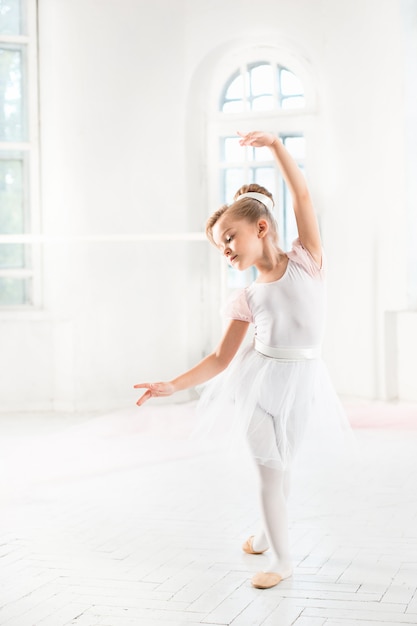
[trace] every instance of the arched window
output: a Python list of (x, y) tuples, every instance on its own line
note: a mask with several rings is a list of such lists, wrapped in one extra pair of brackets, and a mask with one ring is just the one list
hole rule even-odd
[[(305, 166), (306, 147), (305, 132), (307, 118), (312, 109), (301, 80), (294, 70), (274, 59), (246, 60), (228, 74), (218, 91), (215, 131), (217, 147), (218, 173), (218, 199), (220, 204), (231, 202), (236, 191), (241, 185), (255, 182), (266, 187), (274, 195), (281, 247), (288, 250), (297, 233), (290, 195), (268, 149), (241, 148), (236, 132), (237, 128), (242, 131), (260, 129), (275, 133), (279, 136), (295, 159), (302, 170)], [(228, 267), (227, 274), (227, 287), (242, 286), (253, 279), (253, 272), (249, 272), (244, 275)]]
[(225, 84), (220, 100), (220, 110), (225, 113), (234, 113), (248, 111), (270, 111), (276, 109), (289, 109), (305, 107), (304, 91), (301, 82), (295, 74), (279, 64), (261, 61), (246, 64), (238, 69)]

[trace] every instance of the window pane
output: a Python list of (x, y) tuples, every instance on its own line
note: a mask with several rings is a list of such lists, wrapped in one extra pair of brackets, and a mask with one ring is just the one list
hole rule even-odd
[(239, 71), (234, 76), (229, 84), (226, 84), (225, 90), (221, 98), (220, 105), (220, 109), (224, 112), (241, 112), (245, 110), (245, 94), (248, 94), (249, 90), (249, 75), (247, 71), (243, 74)]
[(305, 100), (303, 96), (298, 96), (300, 97), (287, 97), (282, 99), (282, 101), (281, 105), (283, 109), (301, 108), (305, 106)]
[(0, 306), (16, 306), (32, 304), (32, 280), (27, 278), (18, 278), (0, 277)]
[(20, 269), (26, 267), (25, 250), (25, 246), (22, 244), (0, 244), (0, 269)]
[(236, 192), (244, 183), (244, 172), (243, 168), (229, 168), (223, 172), (224, 180), (223, 190), (225, 195), (222, 199), (223, 202), (229, 203), (233, 201), (233, 198)]
[(252, 107), (251, 105), (252, 110), (260, 111), (265, 110), (270, 110), (274, 108), (275, 100), (273, 96), (263, 96), (257, 97), (252, 100)]
[(225, 100), (242, 99), (244, 94), (243, 85), (243, 76), (239, 73), (232, 81), (229, 85), (226, 91), (225, 96)]
[(270, 149), (266, 147), (261, 147), (263, 148), (251, 148), (252, 155), (251, 156), (252, 160), (257, 161), (273, 161), (273, 157), (272, 157)]
[(251, 69), (250, 73), (251, 95), (255, 96), (263, 94), (273, 94), (273, 72), (271, 64), (262, 64), (256, 66)]
[(223, 139), (223, 148), (222, 152), (223, 160), (228, 161), (226, 162), (240, 161), (242, 160), (243, 152), (243, 148), (239, 144), (239, 138), (229, 138), (231, 137)]
[(305, 137), (286, 137), (284, 140), (284, 144), (292, 156), (297, 160), (303, 160), (305, 157)]
[(0, 0), (0, 34), (13, 35), (17, 35), (22, 34), (21, 23), (21, 0)]
[(227, 266), (227, 286), (231, 289), (244, 288), (251, 284), (257, 277), (257, 273), (255, 268), (253, 267), (248, 268), (247, 270), (241, 271), (235, 269), (230, 266)]
[(233, 101), (225, 102), (222, 107), (222, 111), (226, 113), (237, 113), (242, 112), (246, 109), (245, 108), (243, 100)]
[(293, 73), (283, 68), (280, 73), (280, 79), (281, 91), (284, 96), (302, 95), (304, 92), (301, 82)]
[(23, 105), (23, 93), (22, 76), (23, 52), (22, 48), (10, 47), (3, 46), (0, 50), (0, 141), (20, 141), (25, 139)]
[(275, 192), (275, 171), (274, 167), (262, 167), (258, 168), (253, 168), (253, 181), (258, 184), (264, 187), (273, 194), (276, 203)]
[(22, 233), (25, 231), (23, 184), (23, 159), (0, 159), (0, 233), (5, 234)]

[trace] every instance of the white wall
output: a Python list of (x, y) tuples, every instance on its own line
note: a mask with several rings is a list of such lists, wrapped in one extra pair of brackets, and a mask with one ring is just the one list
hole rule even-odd
[[(208, 206), (205, 124), (207, 117), (207, 96), (221, 59), (242, 44), (265, 41), (285, 47), (311, 67), (317, 84), (318, 106), (309, 148), (308, 169), (314, 197), (322, 218), (323, 232), (330, 263), (329, 321), (325, 355), (339, 392), (371, 398), (385, 396), (384, 313), (406, 307), (406, 254), (403, 243), (406, 230), (403, 102), (404, 56), (400, 4), (394, 0), (260, 0), (256, 3), (237, 0), (156, 0), (150, 4), (133, 0), (39, 0), (39, 24), (43, 227), (46, 234), (75, 237), (96, 234), (174, 232), (202, 229), (205, 217), (214, 207)], [(4, 409), (105, 409), (134, 402), (133, 382), (174, 375), (208, 350), (219, 325), (208, 314), (208, 302), (216, 298), (217, 286), (207, 278), (208, 263), (213, 264), (213, 253), (205, 243), (162, 242), (58, 242), (44, 246), (44, 311), (32, 316), (0, 320), (1, 363), (6, 373), (0, 383)]]
[[(155, 1), (151, 5), (131, 0), (118, 2), (86, 0), (39, 0), (40, 95), (43, 229), (46, 235), (76, 237), (99, 234), (185, 231), (186, 227), (184, 163), (185, 86), (184, 81), (184, 22), (179, 3)], [(181, 243), (56, 243), (44, 246), (44, 322), (33, 321), (30, 316), (19, 319), (20, 331), (2, 354), (9, 372), (3, 379), (3, 409), (47, 408), (88, 409), (110, 408), (134, 400), (133, 384), (147, 378), (172, 376), (176, 367), (186, 367), (188, 336), (183, 295), (186, 291), (184, 268), (188, 247)], [(11, 321), (2, 325), (2, 333), (8, 335)], [(11, 384), (20, 368), (19, 383)], [(33, 390), (33, 371), (39, 384)], [(163, 345), (167, 347), (164, 358), (160, 358)]]

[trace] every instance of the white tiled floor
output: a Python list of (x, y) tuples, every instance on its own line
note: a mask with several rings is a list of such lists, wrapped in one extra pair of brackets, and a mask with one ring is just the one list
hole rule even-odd
[(359, 446), (358, 458), (349, 469), (313, 471), (310, 466), (297, 469), (291, 500), (291, 536), (295, 575), (272, 590), (262, 591), (250, 588), (249, 577), (264, 566), (267, 557), (245, 555), (240, 549), (241, 543), (254, 530), (258, 516), (255, 479), (250, 464), (230, 465), (220, 450), (198, 447), (187, 439), (193, 406), (153, 406), (96, 416), (22, 415), (0, 417), (1, 452), (0, 473), (0, 624), (7, 626), (171, 626), (204, 624), (242, 626), (392, 626), (417, 623), (417, 407), (350, 406)]

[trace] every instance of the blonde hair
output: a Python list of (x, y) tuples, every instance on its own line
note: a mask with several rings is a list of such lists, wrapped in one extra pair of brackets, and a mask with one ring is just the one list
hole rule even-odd
[(226, 212), (237, 219), (243, 219), (251, 223), (255, 223), (260, 219), (265, 219), (269, 225), (269, 233), (275, 243), (278, 243), (278, 230), (276, 221), (274, 216), (268, 208), (259, 200), (250, 197), (238, 198), (243, 194), (250, 192), (256, 192), (265, 195), (273, 201), (273, 196), (266, 188), (254, 183), (253, 184), (245, 185), (239, 188), (234, 197), (234, 202), (229, 205), (225, 204), (211, 215), (206, 224), (206, 236), (213, 245), (216, 245), (213, 238), (213, 227), (217, 222)]

